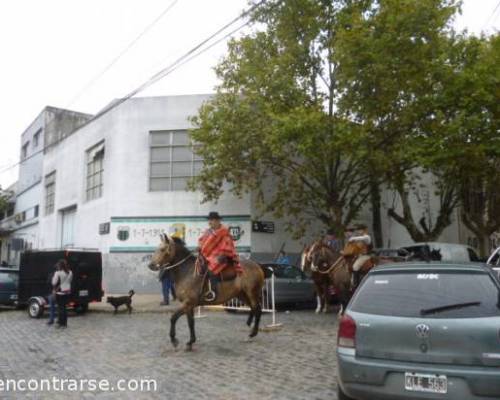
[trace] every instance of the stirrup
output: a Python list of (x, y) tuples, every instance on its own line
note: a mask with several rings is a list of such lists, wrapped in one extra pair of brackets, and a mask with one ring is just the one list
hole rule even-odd
[(215, 291), (212, 288), (212, 286), (210, 280), (208, 282), (208, 289), (204, 296), (205, 301), (211, 302), (215, 300), (217, 296), (216, 295)]
[(211, 291), (206, 292), (204, 298), (205, 301), (210, 302), (214, 301), (216, 298), (216, 294), (213, 290), (209, 290)]

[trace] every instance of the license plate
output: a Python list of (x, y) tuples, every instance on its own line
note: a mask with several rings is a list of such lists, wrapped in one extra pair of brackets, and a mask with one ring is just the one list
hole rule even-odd
[(10, 295), (10, 299), (13, 300), (17, 300), (18, 297), (17, 294), (12, 294), (14, 295)]
[(79, 296), (81, 297), (85, 297), (88, 296), (88, 290), (80, 290), (79, 292)]
[(405, 388), (407, 391), (420, 392), (447, 394), (447, 377), (443, 375), (425, 374), (414, 373), (406, 372), (405, 375)]

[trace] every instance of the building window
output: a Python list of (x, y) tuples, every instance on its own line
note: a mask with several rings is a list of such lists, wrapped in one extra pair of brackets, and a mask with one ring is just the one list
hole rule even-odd
[(34, 134), (33, 139), (33, 147), (34, 149), (38, 147), (40, 137), (41, 133), (41, 129)]
[(27, 158), (29, 145), (29, 141), (22, 146), (21, 160)]
[(34, 218), (37, 218), (39, 215), (39, 205), (36, 205), (34, 208)]
[(88, 201), (102, 197), (103, 189), (103, 181), (104, 159), (104, 142), (102, 142), (87, 151), (87, 162), (86, 185), (86, 200)]
[(150, 137), (150, 168), (149, 187), (150, 191), (182, 191), (187, 189), (187, 183), (190, 178), (198, 175), (203, 165), (203, 160), (193, 152), (193, 145), (190, 140), (187, 131), (183, 130), (177, 131), (159, 131), (151, 132)]
[(55, 181), (56, 175), (55, 171), (45, 177), (45, 215), (48, 215), (54, 212), (55, 206)]

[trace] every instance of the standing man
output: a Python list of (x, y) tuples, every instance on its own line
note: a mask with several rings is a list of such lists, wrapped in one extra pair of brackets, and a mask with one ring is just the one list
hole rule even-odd
[(58, 308), (58, 328), (67, 328), (67, 312), (66, 307), (68, 303), (71, 292), (71, 287), (73, 275), (66, 260), (62, 259), (57, 262), (57, 270), (54, 275), (52, 279), (52, 286), (56, 288), (56, 300)]
[(229, 266), (235, 266), (238, 271), (241, 267), (239, 265), (239, 258), (235, 246), (234, 241), (230, 233), (228, 228), (221, 223), (221, 216), (216, 212), (209, 212), (208, 219), (209, 229), (207, 229), (199, 239), (199, 253), (206, 259), (208, 264), (209, 290), (205, 296), (205, 301), (214, 301), (216, 298), (216, 292), (215, 292), (217, 281), (216, 276)]
[(174, 301), (176, 298), (174, 284), (172, 280), (170, 278), (169, 271), (165, 269), (161, 269), (158, 276), (160, 283), (161, 281), (162, 289), (163, 301), (159, 304), (163, 306), (165, 305), (169, 305), (170, 301), (170, 292)]

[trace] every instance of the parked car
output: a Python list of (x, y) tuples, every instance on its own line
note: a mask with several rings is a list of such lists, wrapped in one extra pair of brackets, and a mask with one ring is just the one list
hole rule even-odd
[(406, 261), (406, 260), (410, 255), (409, 251), (404, 249), (404, 248), (397, 249), (389, 248), (377, 248), (373, 250), (374, 254), (381, 257), (386, 257), (390, 258), (394, 260), (402, 261)]
[(491, 269), (485, 265), (469, 263), (398, 263), (380, 266), (369, 272), (352, 299), (339, 323), (337, 355), (338, 361), (338, 400), (439, 399), (467, 400), (500, 398), (500, 283)]
[(47, 304), (47, 297), (49, 290), (48, 276), (54, 271), (54, 264), (61, 258), (66, 259), (73, 273), (72, 289), (69, 304), (77, 313), (83, 313), (87, 311), (89, 302), (100, 302), (103, 296), (102, 283), (102, 264), (101, 253), (94, 251), (72, 250), (58, 250), (56, 251), (26, 251), (21, 254), (19, 272), (18, 301), (19, 305), (28, 305), (28, 312), (30, 317), (37, 318), (41, 317)]
[(416, 243), (411, 245), (400, 247), (409, 252), (413, 258), (424, 260), (430, 259), (432, 261), (464, 262), (479, 262), (481, 261), (474, 249), (469, 246), (458, 244), (434, 242), (428, 242), (424, 243)]
[(311, 303), (316, 301), (315, 289), (313, 281), (302, 272), (298, 267), (287, 264), (280, 264), (272, 262), (260, 263), (264, 268), (273, 272), (275, 277), (275, 304), (294, 303)]
[(19, 270), (11, 268), (0, 268), (0, 305), (4, 305), (11, 306), (17, 304), (18, 296), (18, 290)]

